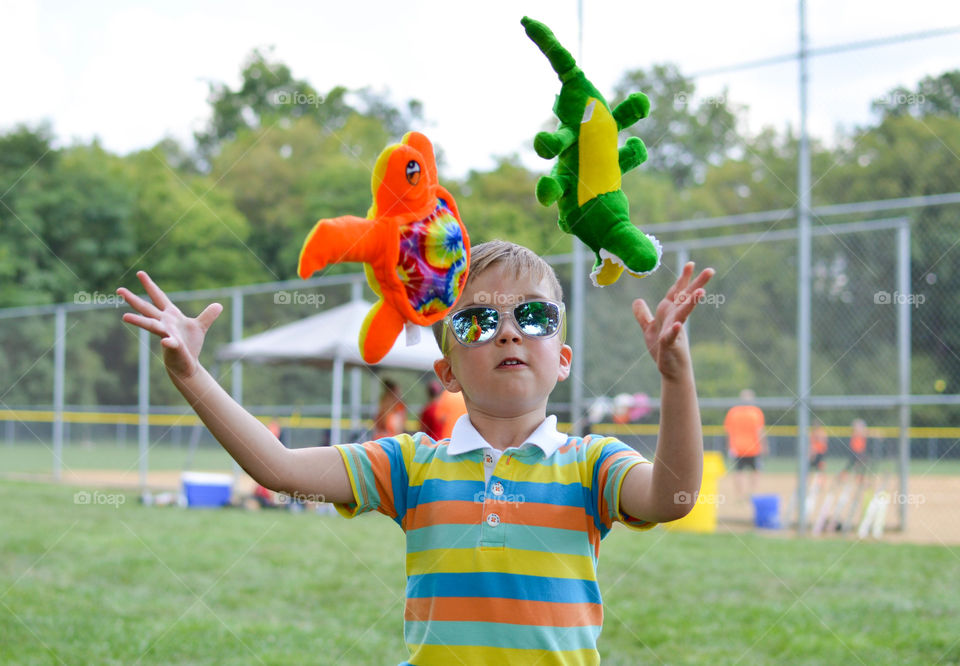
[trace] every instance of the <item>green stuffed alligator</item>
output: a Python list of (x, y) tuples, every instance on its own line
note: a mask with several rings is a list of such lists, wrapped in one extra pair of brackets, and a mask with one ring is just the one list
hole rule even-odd
[(572, 55), (561, 45), (548, 27), (525, 16), (521, 22), (527, 34), (546, 56), (562, 84), (553, 109), (560, 122), (556, 132), (539, 132), (534, 139), (535, 152), (546, 160), (559, 156), (550, 174), (539, 179), (536, 188), (537, 199), (544, 207), (558, 202), (560, 229), (578, 237), (595, 252), (596, 260), (590, 276), (596, 287), (613, 284), (624, 270), (637, 277), (644, 277), (659, 267), (662, 250), (660, 243), (652, 236), (644, 234), (630, 222), (628, 201), (621, 188), (621, 176), (647, 159), (647, 149), (639, 138), (631, 137), (618, 150), (618, 132), (648, 115), (650, 104), (645, 94), (635, 92), (612, 110), (604, 98), (578, 67)]

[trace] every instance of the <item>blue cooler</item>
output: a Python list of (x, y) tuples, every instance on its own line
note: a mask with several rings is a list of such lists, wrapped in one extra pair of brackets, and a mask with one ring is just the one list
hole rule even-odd
[(774, 494), (758, 495), (752, 495), (755, 514), (755, 526), (759, 528), (768, 529), (777, 529), (781, 528), (780, 521), (779, 495)]
[(230, 504), (233, 478), (230, 474), (196, 472), (183, 472), (181, 478), (187, 506), (193, 508), (202, 508), (221, 507)]

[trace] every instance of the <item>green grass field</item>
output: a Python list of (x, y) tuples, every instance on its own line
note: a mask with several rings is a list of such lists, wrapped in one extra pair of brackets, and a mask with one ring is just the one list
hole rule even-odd
[[(111, 442), (90, 445), (70, 444), (64, 446), (63, 459), (64, 469), (84, 470), (88, 469), (139, 470), (139, 452), (135, 441), (123, 447)], [(52, 467), (52, 444), (34, 443), (0, 444), (0, 472), (38, 474), (49, 473)], [(150, 470), (169, 470), (178, 471), (183, 469), (189, 456), (187, 445), (177, 446), (162, 444), (151, 447), (148, 456)], [(189, 468), (195, 470), (232, 470), (233, 462), (222, 448), (204, 445), (195, 451)], [(910, 474), (931, 474), (960, 476), (960, 459), (931, 460), (926, 458), (918, 458), (911, 461)], [(796, 459), (784, 457), (763, 459), (763, 470), (773, 473), (795, 473), (797, 466)], [(838, 454), (827, 459), (828, 472), (834, 472), (844, 468), (847, 458)], [(886, 460), (878, 463), (883, 471), (894, 469), (894, 460)]]
[[(125, 446), (110, 444), (84, 445), (75, 444), (65, 445), (63, 449), (63, 470), (107, 469), (135, 471), (139, 469), (139, 451), (135, 442)], [(42, 474), (51, 472), (53, 459), (52, 446), (38, 443), (31, 444), (0, 445), (0, 471), (14, 473)], [(186, 444), (182, 447), (158, 445), (149, 449), (148, 460), (150, 470), (182, 470), (186, 465), (189, 453)], [(198, 447), (193, 456), (190, 468), (194, 470), (230, 470), (234, 462), (219, 445), (215, 448), (210, 446)]]
[[(99, 496), (113, 503), (74, 504), (76, 488), (38, 483), (0, 481), (0, 631), (0, 659), (5, 663), (249, 663), (396, 664), (406, 657), (402, 636), (403, 586), (403, 534), (389, 519), (375, 514), (348, 521), (336, 516), (229, 510), (190, 510), (140, 506), (132, 496)], [(605, 623), (599, 646), (605, 664), (802, 663), (928, 664), (960, 663), (960, 639), (954, 622), (960, 614), (960, 555), (955, 548), (834, 541), (799, 541), (770, 534), (688, 535), (658, 529), (641, 534), (618, 528), (603, 543), (599, 572), (605, 605)]]

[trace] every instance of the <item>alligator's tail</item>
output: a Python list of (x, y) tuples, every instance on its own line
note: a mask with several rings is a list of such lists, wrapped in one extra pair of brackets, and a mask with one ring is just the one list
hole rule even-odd
[(563, 81), (565, 74), (576, 68), (576, 62), (572, 55), (562, 46), (549, 28), (545, 25), (528, 17), (524, 17), (521, 22), (529, 38), (535, 43), (548, 59), (553, 69)]

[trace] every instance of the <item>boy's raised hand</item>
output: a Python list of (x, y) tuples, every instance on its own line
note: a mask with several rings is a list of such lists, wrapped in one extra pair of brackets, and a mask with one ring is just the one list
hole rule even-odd
[(117, 292), (139, 314), (123, 313), (122, 320), (160, 336), (165, 366), (172, 376), (182, 379), (188, 379), (201, 367), (198, 360), (206, 332), (222, 311), (223, 306), (216, 302), (208, 306), (195, 318), (189, 318), (181, 312), (152, 280), (145, 271), (138, 271), (137, 275), (153, 303), (134, 294), (124, 287), (117, 288)]
[(655, 314), (651, 314), (649, 307), (643, 299), (636, 299), (633, 303), (633, 312), (642, 329), (646, 345), (664, 379), (679, 379), (688, 371), (690, 360), (688, 344), (683, 329), (683, 324), (705, 293), (704, 286), (714, 275), (713, 268), (704, 269), (696, 278), (691, 280), (695, 266), (693, 262), (688, 262), (684, 266), (681, 274), (657, 306)]

